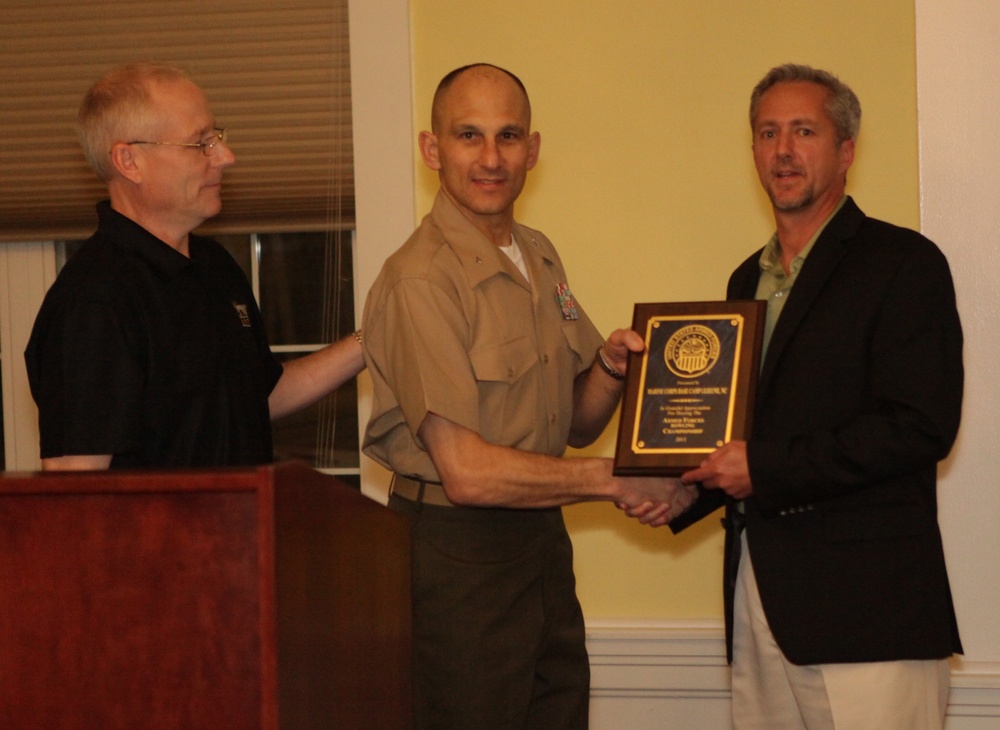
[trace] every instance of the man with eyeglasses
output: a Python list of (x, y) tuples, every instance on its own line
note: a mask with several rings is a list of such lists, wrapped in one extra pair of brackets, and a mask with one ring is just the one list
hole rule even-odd
[(236, 161), (201, 89), (179, 67), (157, 64), (133, 64), (112, 70), (90, 87), (78, 112), (80, 139), (88, 162), (108, 188), (109, 199), (98, 204), (98, 229), (60, 273), (41, 306), (25, 355), (32, 394), (38, 406), (43, 470), (242, 465), (266, 463), (273, 459), (270, 421), (309, 406), (363, 369), (359, 333), (282, 366), (271, 354), (252, 291), (240, 267), (220, 244), (190, 232), (220, 211), (222, 175)]

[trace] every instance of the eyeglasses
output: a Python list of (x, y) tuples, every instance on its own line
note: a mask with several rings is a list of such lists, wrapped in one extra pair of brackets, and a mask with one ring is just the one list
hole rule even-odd
[(215, 147), (221, 142), (225, 144), (227, 135), (226, 130), (217, 128), (213, 130), (211, 134), (200, 142), (196, 143), (184, 143), (164, 142), (135, 140), (125, 143), (130, 145), (141, 144), (183, 147), (192, 148), (199, 148), (205, 156), (212, 156)]

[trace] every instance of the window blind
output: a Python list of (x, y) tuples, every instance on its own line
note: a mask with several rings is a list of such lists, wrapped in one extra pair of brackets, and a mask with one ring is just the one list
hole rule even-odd
[(337, 230), (354, 226), (353, 168), (347, 0), (170, 0), (4, 0), (0, 50), (0, 241), (64, 240), (88, 237), (96, 226), (95, 202), (106, 197), (106, 190), (87, 165), (77, 141), (75, 122), (78, 105), (89, 86), (113, 66), (135, 61), (163, 61), (184, 66), (203, 89), (238, 161), (224, 177), (222, 213), (204, 225), (204, 232)]

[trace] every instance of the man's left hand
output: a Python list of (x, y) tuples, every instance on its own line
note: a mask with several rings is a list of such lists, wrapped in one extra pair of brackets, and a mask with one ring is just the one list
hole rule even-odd
[(625, 373), (629, 352), (641, 353), (645, 348), (644, 340), (639, 334), (631, 330), (623, 329), (617, 329), (610, 334), (602, 348), (606, 363), (620, 373)]
[(745, 441), (731, 441), (716, 450), (696, 468), (685, 473), (681, 478), (687, 484), (700, 483), (705, 488), (722, 490), (735, 499), (745, 499), (754, 492), (749, 472)]

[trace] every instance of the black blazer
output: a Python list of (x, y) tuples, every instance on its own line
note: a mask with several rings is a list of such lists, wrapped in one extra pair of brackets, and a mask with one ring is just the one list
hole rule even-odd
[[(849, 197), (809, 252), (775, 329), (760, 374), (747, 460), (755, 493), (745, 503), (745, 526), (761, 598), (773, 634), (788, 660), (801, 664), (942, 658), (962, 652), (937, 521), (936, 464), (948, 454), (959, 426), (963, 382), (962, 335), (948, 262), (936, 246), (918, 233), (866, 217)], [(727, 503), (726, 595), (727, 641), (731, 660), (733, 587), (739, 556), (739, 542), (734, 523), (742, 517)], [(758, 250), (731, 275), (727, 295), (731, 299), (754, 299), (760, 272)], [(675, 531), (711, 512), (725, 500), (721, 492), (705, 490), (689, 513), (676, 520)]]

